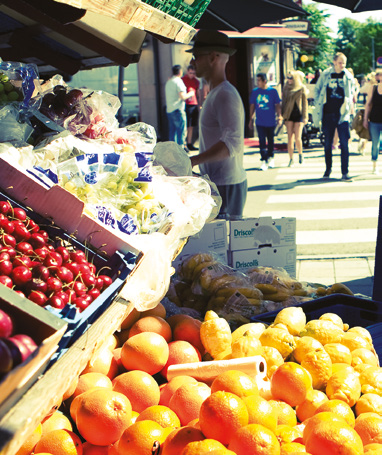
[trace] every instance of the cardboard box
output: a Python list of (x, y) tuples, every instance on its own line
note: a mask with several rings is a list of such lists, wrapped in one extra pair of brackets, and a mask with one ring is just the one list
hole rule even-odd
[(2, 417), (21, 397), (43, 372), (52, 356), (57, 349), (59, 342), (63, 336), (67, 327), (67, 323), (34, 303), (20, 296), (12, 290), (4, 286), (0, 286), (0, 308), (12, 317), (15, 323), (15, 333), (22, 333), (31, 336), (39, 347), (22, 363), (13, 369), (0, 380), (0, 417)]
[(74, 195), (58, 185), (48, 188), (19, 166), (12, 165), (0, 157), (0, 188), (11, 197), (27, 206), (40, 215), (52, 221), (69, 234), (73, 234), (81, 242), (90, 245), (109, 256), (118, 251), (126, 253), (137, 250), (128, 243), (128, 236), (111, 228), (84, 213), (84, 203)]
[(229, 257), (230, 257), (229, 265), (233, 268), (241, 272), (245, 272), (250, 269), (259, 266), (282, 267), (288, 272), (291, 277), (296, 277), (296, 248), (295, 244), (290, 246), (272, 247), (266, 247), (255, 249), (251, 249), (234, 251), (230, 251)]
[(229, 246), (231, 251), (259, 248), (266, 246), (293, 246), (296, 242), (296, 218), (289, 218), (273, 219), (270, 217), (262, 217), (260, 218), (250, 218), (234, 221), (230, 221), (229, 234)]
[(188, 256), (201, 252), (213, 254), (216, 260), (225, 264), (227, 264), (227, 252), (228, 248), (227, 227), (227, 222), (224, 220), (213, 220), (212, 222), (206, 223), (202, 230), (197, 235), (190, 237), (188, 241), (178, 255), (174, 260), (172, 265), (176, 268), (178, 264), (182, 262)]

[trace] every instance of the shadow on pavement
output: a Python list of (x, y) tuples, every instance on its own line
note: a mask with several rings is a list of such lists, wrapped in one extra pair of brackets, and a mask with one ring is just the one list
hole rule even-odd
[[(340, 177), (339, 179), (334, 178), (328, 179), (317, 178), (315, 179), (303, 180), (299, 180), (292, 182), (285, 183), (279, 184), (271, 184), (248, 187), (248, 191), (262, 191), (271, 189), (277, 191), (288, 190), (296, 187), (303, 186), (315, 185), (320, 184), (324, 184), (335, 181), (341, 181)], [(257, 170), (256, 169), (249, 169), (251, 170)], [(348, 182), (343, 182), (346, 183)]]

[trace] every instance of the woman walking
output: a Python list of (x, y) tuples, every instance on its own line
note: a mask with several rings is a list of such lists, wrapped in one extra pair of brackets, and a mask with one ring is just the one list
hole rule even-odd
[(288, 137), (288, 152), (290, 160), (288, 166), (290, 167), (294, 165), (293, 155), (295, 144), (299, 155), (299, 163), (303, 164), (303, 157), (302, 134), (303, 126), (308, 122), (308, 100), (307, 96), (308, 92), (303, 83), (303, 73), (299, 71), (291, 71), (287, 77), (287, 82), (284, 87), (282, 97), (282, 115), (286, 125)]
[(380, 144), (382, 129), (382, 70), (377, 70), (375, 77), (376, 84), (369, 89), (365, 106), (364, 121), (364, 127), (369, 129), (372, 145), (371, 157), (373, 165), (373, 173), (378, 174), (377, 162), (379, 154)]

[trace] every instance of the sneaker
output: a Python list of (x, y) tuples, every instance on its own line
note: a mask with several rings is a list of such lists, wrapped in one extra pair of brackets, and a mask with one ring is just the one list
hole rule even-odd
[(294, 160), (292, 159), (290, 159), (288, 166), (289, 167), (293, 167), (294, 165)]
[(379, 173), (378, 168), (375, 160), (373, 163), (373, 173), (374, 175), (378, 175)]
[(189, 144), (188, 142), (187, 147), (190, 151), (195, 151), (200, 150), (192, 144), (190, 142)]
[(326, 170), (323, 176), (323, 178), (329, 178), (331, 173), (331, 170)]
[(299, 154), (299, 164), (303, 164), (304, 158), (302, 154)]
[(186, 146), (184, 146), (184, 150), (188, 153), (190, 152), (189, 148)]
[(264, 161), (261, 166), (260, 168), (262, 171), (266, 171), (268, 168), (268, 164)]
[(275, 167), (275, 163), (273, 158), (271, 158), (268, 163), (268, 167), (270, 168), (274, 168)]
[(347, 172), (346, 174), (342, 174), (341, 180), (347, 181), (352, 179), (351, 178)]

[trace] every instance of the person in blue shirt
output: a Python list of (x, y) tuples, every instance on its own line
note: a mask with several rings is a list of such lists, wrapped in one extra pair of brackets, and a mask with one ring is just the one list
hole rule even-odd
[(281, 101), (277, 89), (267, 86), (267, 75), (259, 72), (256, 76), (257, 87), (251, 92), (250, 99), (250, 118), (249, 127), (253, 128), (253, 121), (254, 119), (259, 139), (261, 159), (262, 163), (261, 170), (266, 170), (274, 167), (274, 133), (276, 125), (276, 113), (278, 122), (281, 126), (283, 120), (281, 113)]

